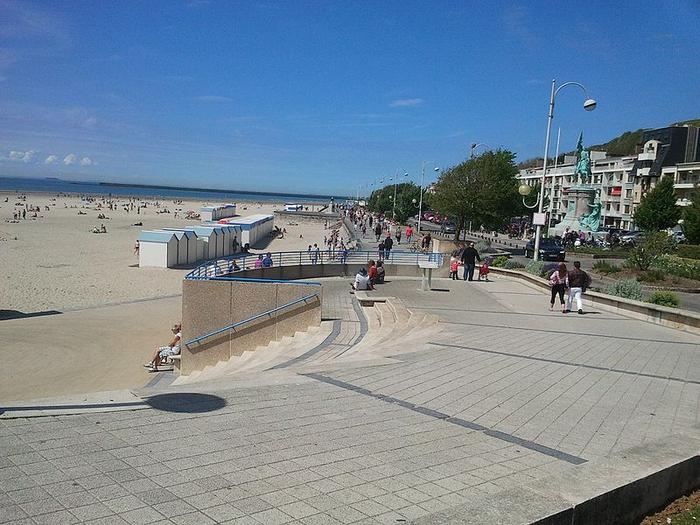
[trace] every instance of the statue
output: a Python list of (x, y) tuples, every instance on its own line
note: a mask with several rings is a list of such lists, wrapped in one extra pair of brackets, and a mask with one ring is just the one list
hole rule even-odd
[(580, 218), (579, 223), (582, 228), (594, 232), (600, 230), (601, 221), (602, 203), (600, 199), (600, 193), (596, 191), (596, 196), (593, 204), (588, 205), (591, 209), (590, 213)]
[(582, 133), (580, 133), (577, 145), (577, 162), (575, 170), (575, 174), (578, 180), (579, 175), (582, 184), (587, 184), (591, 179), (591, 171), (590, 156), (589, 152), (583, 149), (583, 140)]

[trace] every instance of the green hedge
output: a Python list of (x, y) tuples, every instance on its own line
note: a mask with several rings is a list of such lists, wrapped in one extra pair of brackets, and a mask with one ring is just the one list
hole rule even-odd
[(700, 245), (679, 244), (677, 247), (676, 255), (682, 258), (693, 259), (697, 260), (700, 259)]
[(646, 302), (654, 304), (673, 308), (677, 308), (680, 304), (680, 300), (677, 294), (669, 291), (658, 291), (651, 294), (646, 300)]
[(675, 256), (666, 255), (657, 259), (653, 264), (653, 267), (663, 271), (670, 275), (692, 279), (700, 280), (700, 260), (690, 259), (685, 259)]

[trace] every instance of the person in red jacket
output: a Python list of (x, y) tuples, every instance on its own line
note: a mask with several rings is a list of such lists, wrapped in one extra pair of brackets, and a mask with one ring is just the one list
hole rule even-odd
[(369, 269), (368, 274), (370, 281), (371, 285), (373, 286), (376, 284), (378, 272), (377, 273), (377, 268), (376, 264), (374, 260), (369, 260), (368, 263)]

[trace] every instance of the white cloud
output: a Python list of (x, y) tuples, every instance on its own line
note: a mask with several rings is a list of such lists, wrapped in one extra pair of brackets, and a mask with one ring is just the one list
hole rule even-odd
[(44, 160), (44, 164), (49, 165), (56, 164), (59, 160), (58, 156), (54, 155), (50, 155)]
[(83, 166), (89, 166), (93, 165), (93, 161), (88, 157), (83, 157), (80, 161), (80, 165)]
[(14, 150), (9, 152), (9, 160), (27, 163), (29, 163), (33, 161), (37, 152), (33, 150), (25, 151), (18, 151)]
[(409, 99), (401, 99), (395, 100), (390, 103), (390, 107), (410, 107), (417, 106), (423, 104), (424, 100), (420, 98), (413, 98)]
[(76, 164), (77, 160), (77, 156), (76, 155), (71, 153), (66, 156), (63, 160), (64, 165), (72, 165)]

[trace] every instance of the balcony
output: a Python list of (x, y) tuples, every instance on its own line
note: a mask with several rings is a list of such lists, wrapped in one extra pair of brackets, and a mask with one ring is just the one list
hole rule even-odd
[(689, 182), (680, 182), (674, 184), (674, 189), (694, 189), (697, 185), (697, 183)]
[(656, 152), (645, 152), (638, 154), (638, 157), (637, 157), (639, 161), (652, 161), (656, 160)]

